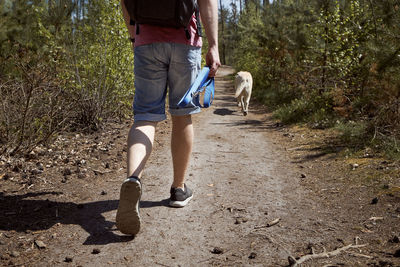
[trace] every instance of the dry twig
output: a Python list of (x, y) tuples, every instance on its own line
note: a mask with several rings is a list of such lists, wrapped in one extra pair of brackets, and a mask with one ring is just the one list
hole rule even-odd
[(266, 224), (267, 225), (255, 226), (254, 229), (256, 229), (267, 228), (277, 224), (280, 222), (280, 218), (276, 218), (278, 219), (275, 219), (272, 221)]
[(288, 257), (289, 265), (293, 267), (298, 266), (307, 261), (310, 260), (314, 259), (327, 258), (335, 256), (348, 249), (353, 248), (359, 248), (364, 247), (368, 244), (357, 245), (354, 245), (350, 244), (350, 245), (345, 246), (329, 252), (326, 252), (325, 247), (323, 252), (321, 253), (314, 253), (314, 251), (310, 254), (303, 256), (296, 260), (294, 257), (290, 256)]

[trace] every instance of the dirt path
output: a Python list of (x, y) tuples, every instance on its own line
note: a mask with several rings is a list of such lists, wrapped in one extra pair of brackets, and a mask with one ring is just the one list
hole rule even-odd
[[(326, 247), (329, 251), (353, 242), (355, 236), (345, 228), (351, 224), (351, 219), (343, 221), (346, 211), (327, 208), (321, 204), (317, 195), (302, 185), (298, 165), (289, 158), (284, 146), (277, 141), (271, 131), (274, 127), (273, 123), (263, 110), (250, 106), (250, 113), (245, 118), (239, 111), (233, 97), (233, 89), (230, 77), (224, 77), (233, 71), (224, 67), (219, 73), (216, 97), (212, 107), (195, 117), (195, 145), (187, 183), (194, 189), (194, 198), (186, 208), (176, 209), (167, 207), (172, 172), (169, 148), (169, 123), (161, 123), (158, 129), (154, 151), (147, 165), (143, 181), (143, 194), (141, 204), (143, 226), (139, 235), (133, 239), (119, 234), (114, 224), (120, 185), (125, 173), (125, 152), (121, 152), (124, 146), (129, 124), (116, 124), (108, 131), (94, 138), (94, 144), (75, 142), (80, 136), (72, 136), (67, 153), (53, 157), (53, 162), (64, 162), (62, 169), (56, 168), (53, 173), (49, 166), (46, 180), (38, 178), (34, 186), (25, 186), (19, 191), (12, 188), (13, 182), (7, 181), (1, 196), (3, 213), (8, 215), (1, 220), (0, 245), (3, 249), (2, 264), (37, 266), (102, 266), (106, 265), (127, 266), (188, 266), (231, 265), (287, 266), (289, 254), (296, 257), (310, 253), (310, 246)], [(338, 264), (364, 266), (370, 258), (351, 256), (345, 253), (331, 259), (320, 260), (310, 265)], [(279, 223), (270, 227), (264, 227), (270, 222), (279, 218)], [(46, 248), (40, 249), (36, 241), (43, 241)], [(87, 151), (77, 157), (74, 151)], [(360, 250), (351, 250), (360, 254)]]

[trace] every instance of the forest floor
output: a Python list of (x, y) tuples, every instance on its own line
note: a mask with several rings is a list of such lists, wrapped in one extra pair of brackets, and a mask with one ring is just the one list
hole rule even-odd
[(180, 209), (168, 207), (169, 189), (172, 179), (172, 169), (169, 146), (171, 124), (169, 119), (159, 124), (154, 148), (143, 177), (143, 193), (141, 204), (142, 229), (136, 237), (124, 236), (115, 228), (115, 217), (121, 183), (125, 179), (126, 161), (126, 137), (132, 121), (109, 122), (102, 131), (91, 134), (62, 134), (51, 147), (37, 149), (26, 158), (0, 158), (0, 266), (23, 266), (226, 266), (289, 266), (289, 257), (306, 262), (301, 266), (400, 266), (400, 164), (371, 154), (368, 149), (350, 156), (340, 144), (334, 132), (329, 130), (313, 130), (299, 126), (283, 126), (272, 119), (265, 107), (251, 102), (248, 116), (243, 116), (235, 102), (231, 68), (225, 67), (218, 72), (216, 95), (213, 105), (194, 117), (195, 143), (187, 183), (194, 191), (194, 197), (187, 207)]

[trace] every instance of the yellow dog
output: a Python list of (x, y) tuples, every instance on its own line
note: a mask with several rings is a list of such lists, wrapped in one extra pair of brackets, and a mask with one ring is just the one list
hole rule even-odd
[(235, 78), (235, 92), (236, 90), (235, 97), (235, 99), (236, 97), (239, 108), (241, 106), (244, 115), (245, 117), (248, 113), (248, 108), (252, 90), (253, 81), (252, 76), (249, 72), (245, 71), (242, 71), (238, 72)]

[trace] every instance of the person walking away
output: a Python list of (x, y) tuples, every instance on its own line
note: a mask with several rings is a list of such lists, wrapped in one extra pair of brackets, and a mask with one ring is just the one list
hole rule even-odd
[[(167, 27), (144, 23), (137, 23), (133, 25), (128, 7), (133, 0), (121, 1), (123, 14), (134, 48), (134, 59), (135, 93), (133, 106), (134, 114), (134, 122), (128, 134), (127, 167), (127, 179), (122, 183), (119, 204), (116, 217), (117, 228), (124, 234), (135, 235), (139, 232), (141, 225), (139, 210), (139, 204), (142, 191), (140, 180), (147, 160), (151, 154), (157, 123), (166, 119), (165, 110), (165, 103), (168, 87), (169, 112), (172, 118), (171, 150), (173, 169), (173, 180), (170, 190), (170, 198), (169, 205), (175, 207), (184, 207), (193, 198), (193, 192), (185, 183), (185, 176), (188, 166), (192, 150), (194, 133), (191, 115), (200, 112), (200, 107), (193, 104), (181, 109), (177, 105), (200, 71), (202, 39), (199, 35), (198, 13), (194, 12), (187, 27)], [(208, 41), (208, 50), (206, 54), (206, 63), (210, 68), (210, 77), (214, 77), (220, 65), (218, 46), (218, 12), (216, 0), (197, 0), (200, 15)]]

